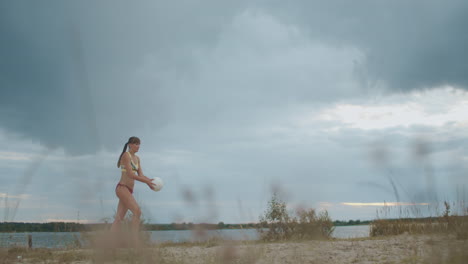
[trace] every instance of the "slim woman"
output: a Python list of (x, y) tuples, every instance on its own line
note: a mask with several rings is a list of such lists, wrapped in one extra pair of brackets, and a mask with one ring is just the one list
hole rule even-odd
[(145, 176), (144, 175), (141, 166), (140, 160), (136, 153), (139, 149), (140, 145), (140, 139), (137, 137), (130, 137), (128, 141), (125, 145), (116, 166), (121, 168), (121, 178), (115, 189), (116, 194), (119, 199), (119, 201), (115, 218), (110, 230), (113, 232), (119, 231), (122, 222), (128, 210), (132, 212), (131, 228), (136, 240), (138, 237), (139, 226), (140, 224), (141, 210), (133, 195), (135, 180), (145, 183), (152, 189), (152, 180)]

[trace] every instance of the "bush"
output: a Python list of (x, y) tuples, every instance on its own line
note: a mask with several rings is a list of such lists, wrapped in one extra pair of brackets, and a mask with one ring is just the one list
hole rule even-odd
[(274, 193), (268, 204), (268, 207), (264, 215), (260, 217), (260, 226), (258, 230), (262, 240), (273, 241), (291, 239), (325, 239), (330, 238), (334, 228), (333, 223), (326, 210), (317, 214), (315, 209), (300, 209), (295, 212), (295, 215), (290, 216), (286, 209), (286, 203), (278, 198), (279, 197)]

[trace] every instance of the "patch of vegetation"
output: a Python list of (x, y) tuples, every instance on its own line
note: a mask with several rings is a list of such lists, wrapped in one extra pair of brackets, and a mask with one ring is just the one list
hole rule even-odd
[(386, 219), (378, 219), (371, 222), (370, 233), (371, 236), (378, 236), (397, 235), (405, 233), (412, 234), (455, 234), (458, 239), (468, 239), (468, 214), (460, 215), (450, 215), (451, 206), (448, 202), (444, 202), (445, 209), (443, 213), (438, 217), (414, 218)]
[(264, 215), (260, 217), (260, 226), (258, 229), (262, 240), (273, 241), (291, 239), (326, 239), (330, 238), (334, 228), (333, 223), (326, 210), (321, 212), (317, 213), (315, 209), (300, 209), (296, 210), (295, 214), (290, 214), (286, 209), (286, 203), (280, 199), (275, 192), (268, 204), (268, 207)]

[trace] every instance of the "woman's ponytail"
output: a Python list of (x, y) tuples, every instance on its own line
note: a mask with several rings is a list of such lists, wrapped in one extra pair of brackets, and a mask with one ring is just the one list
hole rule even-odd
[(117, 165), (117, 167), (120, 167), (120, 163), (122, 155), (124, 154), (127, 149), (128, 143), (129, 142), (125, 143), (123, 150), (119, 158)]

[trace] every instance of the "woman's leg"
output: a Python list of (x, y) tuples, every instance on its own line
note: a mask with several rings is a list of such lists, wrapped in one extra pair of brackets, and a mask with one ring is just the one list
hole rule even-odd
[(119, 201), (116, 214), (115, 213), (115, 218), (110, 230), (113, 232), (119, 231), (120, 229), (121, 223), (124, 219), (126, 213), (128, 209), (125, 206), (123, 202), (122, 202), (119, 197)]
[(137, 243), (138, 234), (140, 222), (141, 212), (141, 210), (135, 199), (128, 189), (124, 187), (120, 187), (118, 188), (117, 189), (117, 195), (120, 199), (120, 201), (123, 205), (126, 208), (131, 211), (133, 215), (132, 220), (131, 226), (135, 237), (135, 242)]

